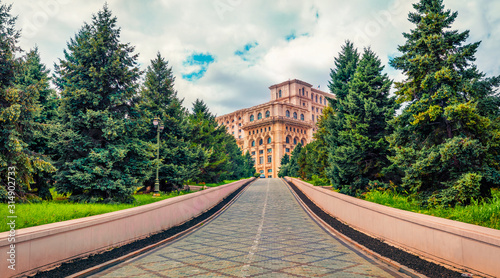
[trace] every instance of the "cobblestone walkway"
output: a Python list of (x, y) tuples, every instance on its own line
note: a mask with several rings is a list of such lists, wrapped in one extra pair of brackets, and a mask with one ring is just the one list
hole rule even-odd
[(284, 183), (278, 179), (260, 179), (253, 184), (222, 214), (211, 222), (192, 233), (171, 243), (97, 274), (91, 277), (278, 277), (282, 278), (289, 277), (400, 277), (396, 273), (384, 268), (346, 246), (327, 233), (306, 214)]

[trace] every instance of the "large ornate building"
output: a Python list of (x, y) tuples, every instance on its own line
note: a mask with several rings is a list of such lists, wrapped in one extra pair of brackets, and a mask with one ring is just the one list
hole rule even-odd
[(269, 178), (276, 178), (279, 170), (281, 159), (285, 154), (290, 155), (295, 146), (300, 142), (305, 145), (312, 141), (313, 135), (316, 131), (316, 124), (327, 103), (326, 97), (333, 97), (333, 95), (322, 91), (305, 82), (296, 79), (270, 86), (271, 101), (263, 104), (236, 111), (216, 118), (220, 125), (225, 125), (228, 132), (235, 137), (239, 146), (245, 154), (248, 150), (253, 158), (257, 172), (264, 174)]

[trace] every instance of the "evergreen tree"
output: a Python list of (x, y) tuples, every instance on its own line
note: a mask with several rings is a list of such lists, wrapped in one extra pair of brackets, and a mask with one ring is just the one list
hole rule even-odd
[(498, 107), (483, 111), (478, 110), (478, 106), (488, 107), (494, 99), (495, 89), (499, 84), (499, 77), (485, 78), (484, 74), (478, 71), (473, 62), (480, 42), (465, 44), (470, 31), (460, 32), (450, 29), (458, 14), (444, 9), (443, 0), (422, 0), (413, 5), (415, 12), (409, 13), (409, 21), (417, 27), (404, 35), (407, 40), (399, 49), (402, 55), (393, 59), (391, 65), (405, 74), (406, 80), (396, 83), (398, 102), (408, 104), (402, 114), (393, 121), (395, 132), (390, 138), (391, 146), (396, 154), (392, 159), (393, 169), (397, 169), (403, 173), (402, 186), (420, 195), (425, 203), (446, 205), (467, 204), (472, 197), (489, 196), (491, 187), (500, 185), (500, 173), (498, 163), (500, 133), (497, 125), (491, 120), (498, 111)]
[(242, 177), (247, 178), (253, 177), (256, 172), (254, 162), (251, 155), (249, 151), (248, 150), (245, 154), (244, 159), (244, 163), (245, 175)]
[(209, 110), (206, 104), (201, 100), (197, 99), (193, 104), (193, 113), (191, 117), (192, 132), (191, 137), (194, 143), (195, 143), (202, 147), (207, 152), (207, 161), (200, 170), (200, 174), (196, 178), (198, 182), (215, 183), (219, 182), (225, 176), (230, 175), (231, 160), (227, 152), (228, 151), (227, 144), (231, 141), (227, 140), (229, 135), (226, 131), (226, 126), (218, 126), (214, 116)]
[(289, 172), (288, 169), (290, 161), (290, 158), (288, 154), (285, 154), (281, 159), (279, 172), (278, 173), (278, 177), (282, 178), (286, 176), (289, 176)]
[(369, 181), (380, 178), (382, 169), (390, 163), (387, 158), (388, 152), (388, 144), (384, 137), (391, 133), (386, 122), (393, 118), (395, 113), (395, 104), (394, 99), (389, 97), (389, 93), (392, 83), (388, 78), (386, 74), (382, 74), (383, 68), (379, 59), (370, 49), (365, 49), (352, 80), (348, 84), (348, 94), (338, 101), (343, 108), (342, 116), (344, 120), (337, 139), (340, 145), (333, 150), (331, 160), (335, 175), (332, 176), (333, 185), (343, 193), (351, 195), (364, 191)]
[(301, 154), (303, 148), (301, 143), (298, 143), (295, 147), (291, 154), (290, 161), (288, 164), (287, 169), (287, 175), (291, 177), (298, 177), (300, 176), (299, 171), (299, 158)]
[(41, 109), (38, 101), (40, 96), (38, 81), (28, 86), (16, 82), (23, 70), (24, 62), (15, 58), (16, 54), (20, 54), (20, 48), (16, 45), (21, 34), (15, 28), (16, 17), (10, 15), (12, 5), (5, 5), (0, 2), (0, 121), (0, 201), (13, 200), (14, 196), (7, 194), (6, 188), (14, 185), (16, 197), (26, 198), (26, 194), (37, 189), (31, 187), (35, 182), (36, 175), (46, 172), (52, 172), (56, 169), (39, 154), (29, 149), (31, 139), (25, 134), (33, 134), (35, 128), (35, 120)]
[(149, 168), (149, 162), (152, 151), (151, 146), (138, 139), (151, 128), (145, 125), (134, 105), (137, 92), (140, 73), (136, 63), (137, 55), (133, 54), (134, 47), (119, 42), (120, 30), (116, 25), (116, 19), (106, 5), (103, 9), (93, 16), (91, 23), (86, 23), (69, 42), (65, 51), (65, 58), (59, 60), (59, 64), (55, 66), (55, 83), (61, 91), (61, 126), (57, 139), (53, 144), (59, 151), (57, 155), (59, 168), (56, 187), (57, 191), (64, 194), (71, 194), (70, 199), (77, 201), (92, 202), (129, 202), (133, 200), (131, 194), (142, 185), (145, 170)]
[[(156, 58), (152, 60), (146, 71), (145, 86), (142, 92), (142, 102), (139, 108), (145, 113), (144, 117), (149, 124), (150, 128), (145, 134), (143, 139), (153, 144), (154, 148), (157, 148), (157, 129), (152, 127), (152, 118), (159, 117), (164, 125), (164, 129), (160, 134), (160, 160), (155, 163), (161, 163), (159, 172), (160, 188), (162, 191), (181, 188), (186, 181), (197, 175), (205, 160), (205, 154), (202, 149), (194, 144), (190, 140), (190, 127), (188, 119), (188, 112), (182, 106), (182, 100), (178, 99), (174, 86), (175, 77), (173, 75), (172, 68), (168, 66), (168, 62), (158, 53)], [(146, 183), (151, 189), (154, 185), (155, 177), (152, 173), (156, 170), (156, 166), (152, 165), (146, 176), (150, 177)]]
[[(27, 143), (29, 150), (35, 153), (46, 162), (51, 162), (49, 156), (51, 152), (48, 146), (51, 140), (50, 136), (54, 130), (54, 121), (57, 116), (57, 96), (54, 90), (50, 88), (50, 83), (49, 71), (41, 61), (37, 47), (29, 52), (21, 61), (20, 69), (16, 76), (16, 86), (24, 91), (32, 90), (36, 90), (38, 95), (37, 103), (38, 107), (37, 112), (34, 116), (31, 121), (32, 128), (23, 131), (23, 141)], [(48, 172), (39, 171), (33, 175), (33, 185), (31, 185), (31, 192), (35, 193), (43, 199), (53, 199), (49, 189), (53, 186), (54, 175), (54, 171)]]

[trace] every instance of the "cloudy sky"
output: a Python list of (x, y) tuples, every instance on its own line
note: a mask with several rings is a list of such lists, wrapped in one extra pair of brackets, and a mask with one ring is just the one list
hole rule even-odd
[[(158, 51), (168, 60), (176, 76), (176, 88), (186, 107), (191, 107), (191, 103), (197, 98), (203, 99), (215, 114), (220, 115), (269, 101), (269, 86), (291, 79), (297, 78), (326, 90), (334, 58), (338, 53), (345, 40), (350, 39), (359, 48), (371, 46), (386, 66), (386, 71), (393, 80), (402, 80), (401, 74), (388, 66), (388, 59), (398, 55), (397, 46), (405, 43), (401, 32), (407, 32), (413, 27), (407, 20), (408, 12), (412, 10), (411, 1), (403, 0), (247, 0), (107, 0), (109, 7), (117, 18), (122, 31), (121, 40), (135, 46), (141, 68), (145, 69)], [(91, 16), (102, 8), (105, 0), (0, 0), (3, 3), (13, 3), (12, 13), (18, 16), (17, 28), (22, 28), (21, 46), (25, 51), (38, 45), (44, 63), (50, 68), (62, 57), (67, 41), (74, 36), (84, 22), (90, 22)], [(476, 56), (479, 69), (489, 75), (500, 75), (500, 0), (445, 0), (446, 7), (460, 14), (453, 27), (461, 31), (469, 29), (471, 33), (470, 41), (483, 41)]]

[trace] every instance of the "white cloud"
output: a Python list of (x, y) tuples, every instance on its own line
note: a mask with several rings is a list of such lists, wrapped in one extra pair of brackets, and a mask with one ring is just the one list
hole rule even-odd
[[(108, 0), (108, 5), (118, 19), (122, 32), (122, 42), (130, 42), (140, 54), (138, 62), (144, 70), (158, 51), (168, 60), (176, 76), (176, 88), (188, 108), (196, 98), (205, 99), (212, 111), (220, 115), (238, 109), (255, 105), (269, 100), (268, 86), (290, 79), (298, 78), (326, 90), (333, 61), (345, 40), (351, 39), (359, 49), (370, 46), (381, 58), (391, 79), (401, 80), (402, 74), (388, 66), (389, 57), (397, 55), (397, 46), (405, 42), (401, 32), (408, 32), (413, 26), (407, 19), (408, 12), (412, 11), (411, 1), (401, 0), (382, 0), (378, 1), (362, 0), (343, 1), (339, 0), (280, 0), (276, 1), (212, 0), (207, 1), (157, 0), (144, 1), (130, 0)], [(10, 0), (13, 4), (13, 13), (19, 15), (18, 27), (24, 29), (20, 44), (26, 51), (37, 44), (44, 62), (50, 67), (62, 57), (67, 41), (105, 4), (103, 0), (71, 1), (67, 0)], [(481, 40), (482, 44), (476, 56), (479, 69), (490, 75), (500, 74), (497, 52), (500, 41), (500, 2), (485, 0), (472, 1), (460, 0), (445, 0), (446, 7), (460, 13), (454, 27), (461, 31), (471, 29), (471, 42)], [(185, 64), (186, 59), (195, 52), (213, 55), (217, 60), (210, 64), (202, 79), (189, 81), (182, 78), (182, 74), (200, 70), (203, 66)], [(245, 54), (245, 60), (234, 53), (253, 43), (259, 44)], [(286, 37), (295, 34), (295, 39), (287, 41)]]

